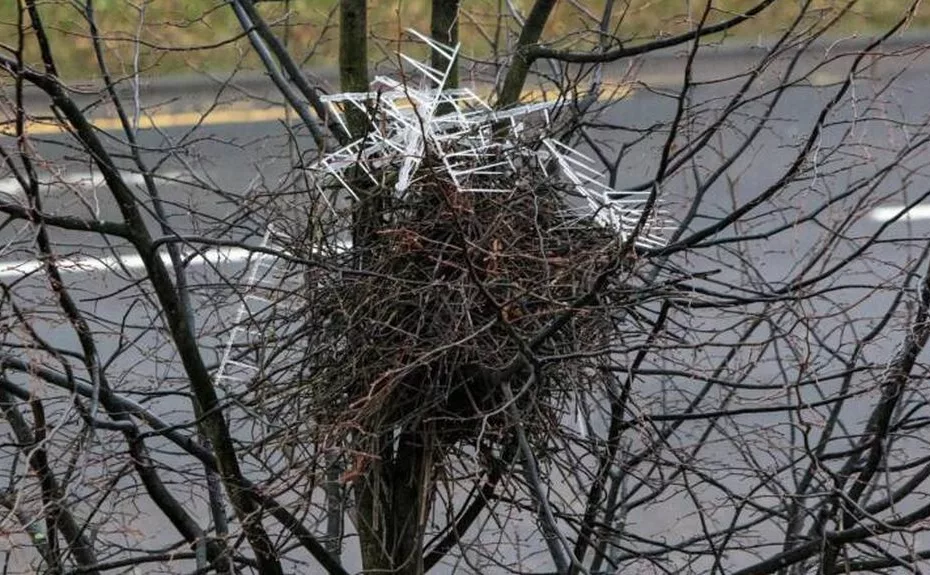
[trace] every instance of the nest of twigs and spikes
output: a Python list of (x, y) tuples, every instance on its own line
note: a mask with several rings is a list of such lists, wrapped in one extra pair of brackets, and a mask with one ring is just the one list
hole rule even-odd
[[(437, 444), (503, 437), (507, 424), (502, 386), (509, 384), (523, 406), (532, 404), (523, 421), (528, 430), (550, 428), (558, 417), (557, 400), (566, 398), (595, 362), (586, 351), (604, 348), (615, 341), (615, 316), (629, 295), (623, 281), (630, 271), (624, 264), (598, 296), (569, 312), (592, 287), (599, 273), (617, 261), (632, 263), (616, 231), (571, 214), (571, 190), (554, 180), (540, 181), (530, 166), (495, 185), (510, 191), (498, 193), (459, 192), (441, 170), (424, 165), (412, 187), (400, 198), (389, 183), (369, 190), (350, 213), (353, 248), (337, 256), (341, 267), (352, 271), (310, 282), (308, 308), (311, 312), (305, 383), (301, 388), (314, 421), (337, 433), (341, 430), (370, 435), (399, 429), (430, 433)], [(529, 369), (511, 369), (528, 348), (545, 362), (544, 377), (527, 387)], [(540, 342), (533, 342), (567, 312), (572, 320)]]

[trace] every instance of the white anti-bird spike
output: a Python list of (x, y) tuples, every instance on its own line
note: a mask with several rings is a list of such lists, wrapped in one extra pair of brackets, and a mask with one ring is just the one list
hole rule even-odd
[[(229, 368), (237, 368), (241, 371), (252, 372), (258, 372), (260, 367), (232, 359), (232, 351), (242, 333), (247, 330), (247, 320), (250, 312), (248, 302), (252, 299), (260, 299), (255, 297), (254, 290), (268, 273), (272, 271), (277, 262), (278, 257), (262, 252), (257, 252), (250, 259), (245, 282), (243, 298), (237, 309), (235, 317), (222, 352), (220, 362), (214, 377), (214, 382), (220, 384), (220, 389), (226, 389), (228, 384), (243, 383), (249, 379), (236, 374)], [(274, 230), (269, 226), (260, 244), (260, 248), (269, 248)]]
[[(547, 152), (545, 160), (555, 160), (562, 175), (574, 184), (574, 190), (582, 195), (587, 201), (597, 220), (618, 230), (624, 240), (635, 230), (643, 216), (643, 211), (640, 206), (646, 203), (649, 193), (637, 191), (618, 191), (605, 185), (598, 180), (600, 175), (593, 167), (589, 157), (557, 141), (547, 138), (544, 143)], [(651, 213), (646, 216), (646, 224), (634, 239), (636, 244), (642, 247), (657, 247), (664, 244), (662, 238), (653, 232), (659, 228), (656, 215)], [(620, 194), (620, 199), (613, 195)]]
[[(550, 126), (550, 112), (557, 102), (537, 102), (497, 111), (472, 90), (465, 88), (447, 88), (446, 84), (459, 53), (459, 46), (445, 46), (411, 29), (410, 34), (439, 55), (442, 65), (434, 66), (399, 53), (399, 61), (406, 69), (399, 79), (376, 76), (369, 91), (328, 95), (323, 97), (339, 124), (348, 127), (345, 115), (350, 108), (360, 111), (367, 117), (369, 133), (309, 167), (315, 190), (340, 189), (349, 197), (358, 199), (347, 170), (360, 169), (376, 185), (394, 175), (393, 189), (399, 197), (416, 190), (414, 184), (427, 154), (435, 156), (454, 188), (463, 193), (507, 192), (504, 185), (520, 163), (532, 162), (544, 178), (559, 176), (583, 202), (566, 207), (566, 215), (576, 211), (578, 219), (590, 218), (615, 229), (625, 238), (637, 229), (649, 193), (634, 191), (618, 191), (605, 185), (592, 159), (557, 140), (545, 138), (542, 131)], [(658, 232), (665, 230), (656, 211), (652, 211), (636, 235), (636, 244), (646, 247), (660, 246), (664, 243)], [(510, 128), (503, 136), (498, 128), (502, 123)], [(529, 117), (536, 117), (537, 128), (529, 125)], [(435, 170), (439, 167), (433, 162), (429, 169)]]

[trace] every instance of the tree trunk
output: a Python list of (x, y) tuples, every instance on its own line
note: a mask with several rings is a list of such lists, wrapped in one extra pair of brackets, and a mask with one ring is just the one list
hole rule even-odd
[[(458, 16), (459, 0), (432, 0), (431, 27), (431, 36), (433, 40), (448, 46), (455, 46), (458, 42)], [(445, 89), (453, 89), (459, 87), (458, 59), (456, 58), (445, 84)], [(431, 54), (431, 66), (436, 69), (442, 70), (447, 64), (446, 59), (434, 50)]]
[(536, 0), (524, 24), (508, 68), (507, 74), (499, 91), (497, 107), (504, 108), (518, 102), (532, 63), (531, 59), (527, 54), (528, 49), (538, 43), (552, 10), (556, 4), (556, 0)]
[[(340, 0), (340, 33), (339, 56), (340, 85), (343, 92), (366, 92), (369, 87), (367, 60), (368, 56), (367, 39), (368, 35), (367, 22), (367, 0)], [(361, 137), (367, 130), (367, 121), (364, 113), (350, 106), (346, 114), (348, 126), (353, 138)]]
[(423, 546), (426, 523), (432, 498), (430, 475), (431, 462), (429, 446), (423, 444), (421, 434), (409, 431), (401, 433), (396, 442), (390, 433), (383, 435), (380, 440), (379, 459), (375, 459), (355, 485), (356, 497), (356, 521), (364, 570), (371, 573), (398, 575), (421, 575), (425, 572)]

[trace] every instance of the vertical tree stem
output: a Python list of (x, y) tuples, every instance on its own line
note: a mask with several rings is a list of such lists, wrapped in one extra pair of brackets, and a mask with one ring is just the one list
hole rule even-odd
[[(368, 54), (367, 38), (368, 34), (367, 21), (367, 0), (340, 0), (340, 28), (339, 65), (340, 85), (343, 92), (367, 92), (369, 85), (367, 60)], [(367, 122), (364, 112), (351, 107), (347, 112), (347, 121), (352, 137), (357, 138), (367, 132)]]
[(538, 43), (550, 15), (555, 5), (557, 0), (536, 0), (522, 29), (503, 84), (499, 91), (497, 107), (502, 108), (512, 105), (518, 101), (532, 64), (532, 59), (527, 56), (527, 49)]
[[(433, 40), (448, 46), (455, 46), (459, 42), (458, 17), (459, 0), (432, 0), (431, 29), (431, 36)], [(445, 88), (450, 89), (457, 88), (459, 84), (458, 57), (456, 59), (446, 80)], [(434, 49), (431, 54), (431, 67), (441, 69), (447, 65), (444, 57)]]

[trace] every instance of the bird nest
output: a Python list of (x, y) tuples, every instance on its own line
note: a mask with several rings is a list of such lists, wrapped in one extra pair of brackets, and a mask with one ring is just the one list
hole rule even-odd
[[(532, 404), (540, 426), (559, 417), (553, 410), (539, 409), (566, 395), (565, 381), (578, 381), (581, 368), (591, 361), (584, 352), (608, 346), (615, 332), (615, 313), (625, 297), (624, 272), (620, 270), (594, 298), (589, 295), (601, 271), (620, 262), (632, 263), (632, 252), (615, 231), (590, 218), (571, 216), (571, 188), (554, 180), (534, 181), (532, 165), (494, 182), (508, 192), (463, 194), (443, 172), (425, 165), (409, 191), (399, 198), (390, 185), (372, 187), (349, 209), (353, 246), (334, 257), (343, 273), (320, 273), (307, 282), (307, 349), (299, 395), (314, 421), (332, 430), (350, 430), (376, 434), (398, 429), (432, 430), (440, 441), (471, 440), (482, 434), (491, 438), (504, 423), (505, 386), (511, 386), (522, 404)], [(544, 361), (546, 376), (525, 387), (531, 363)], [(559, 330), (551, 328), (567, 314), (571, 317)]]
[[(335, 121), (346, 128), (361, 117), (365, 134), (336, 150), (327, 150), (303, 173), (312, 207), (303, 211), (284, 207), (267, 219), (287, 228), (287, 252), (321, 264), (310, 268), (303, 283), (302, 328), (278, 348), (301, 347), (298, 386), (289, 363), (256, 384), (258, 405), (273, 396), (281, 410), (298, 410), (303, 421), (309, 415), (317, 429), (375, 434), (430, 431), (443, 442), (495, 435), (506, 422), (502, 415), (510, 387), (533, 416), (523, 422), (528, 429), (558, 419), (558, 399), (577, 392), (595, 350), (608, 349), (617, 336), (615, 316), (630, 292), (625, 286), (635, 246), (661, 245), (658, 222), (643, 191), (617, 192), (602, 184), (599, 173), (553, 129), (557, 108), (551, 101), (496, 110), (469, 89), (447, 89), (446, 80), (455, 64), (458, 47), (445, 47), (414, 33), (446, 61), (441, 69), (400, 56), (424, 77), (421, 84), (377, 76), (370, 92), (324, 96)], [(271, 205), (282, 205), (278, 190)]]

